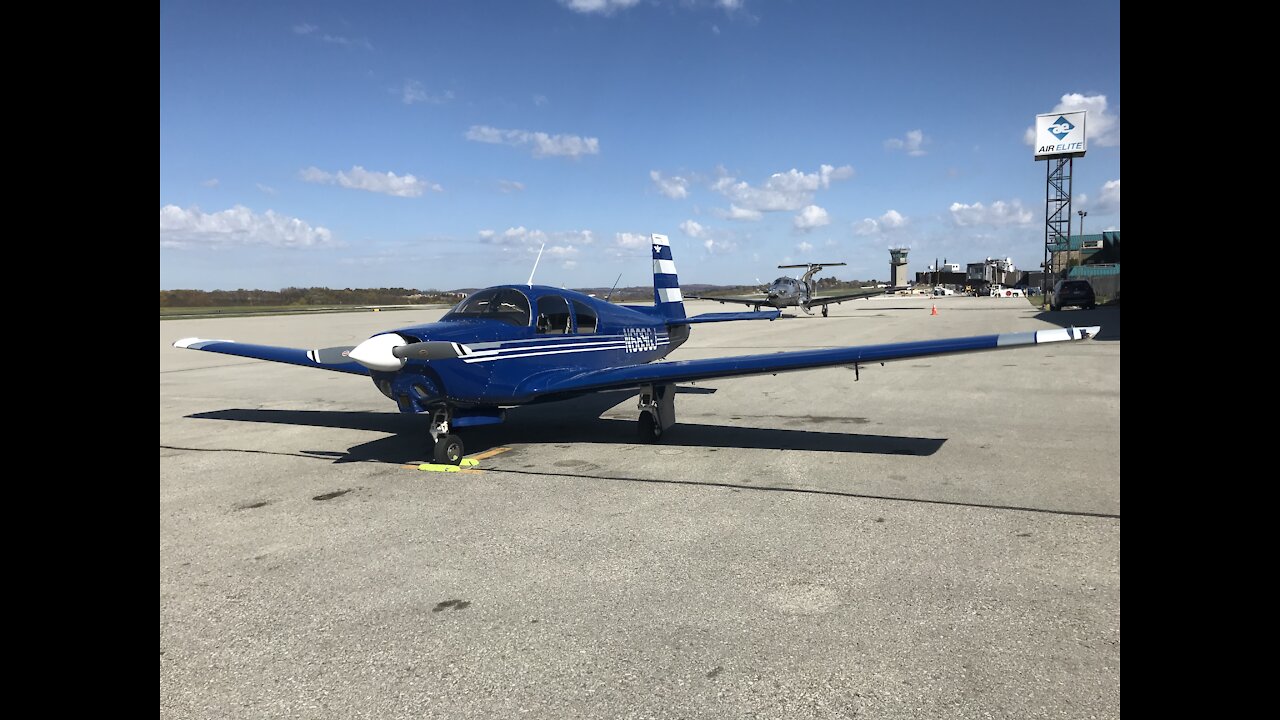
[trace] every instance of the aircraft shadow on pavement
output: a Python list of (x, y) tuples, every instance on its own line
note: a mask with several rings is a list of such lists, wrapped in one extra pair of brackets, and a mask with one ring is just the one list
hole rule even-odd
[[(548, 403), (510, 408), (504, 424), (460, 430), (468, 455), (509, 444), (599, 443), (604, 444), (640, 444), (636, 421), (599, 417), (605, 412), (625, 401), (629, 408), (636, 392), (615, 391)], [(349, 448), (345, 453), (328, 450), (301, 450), (300, 455), (321, 458), (333, 458), (335, 462), (377, 462), (403, 464), (430, 461), (431, 447), (424, 417), (395, 413), (347, 411), (232, 409), (191, 414), (190, 418), (352, 429), (388, 433), (388, 436)], [(713, 425), (681, 422), (678, 405), (675, 425), (666, 431), (657, 446), (786, 450), (928, 456), (938, 452), (945, 438), (922, 438), (806, 430)], [(679, 393), (712, 394), (716, 389), (679, 387)]]
[(1101, 326), (1100, 332), (1094, 339), (1098, 341), (1119, 341), (1121, 325), (1120, 318), (1120, 305), (1098, 306), (1091, 310), (1079, 309), (1067, 309), (1056, 311), (1040, 311), (1035, 317), (1040, 320), (1052, 323), (1062, 327)]

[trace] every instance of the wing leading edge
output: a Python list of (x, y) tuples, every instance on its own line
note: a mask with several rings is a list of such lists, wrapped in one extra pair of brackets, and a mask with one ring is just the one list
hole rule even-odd
[(929, 356), (1007, 349), (1030, 345), (1086, 339), (1095, 336), (1101, 328), (1093, 326), (909, 342), (731, 357), (663, 362), (565, 374), (544, 375), (533, 381), (537, 386), (520, 388), (539, 398), (636, 387), (653, 384), (665, 384), (793, 371), (826, 367), (889, 361)]
[(856, 299), (861, 299), (886, 294), (883, 288), (876, 289), (866, 290), (855, 293), (837, 295), (812, 297), (808, 303), (810, 307), (817, 306), (824, 306), (828, 304), (837, 304), (846, 301)]

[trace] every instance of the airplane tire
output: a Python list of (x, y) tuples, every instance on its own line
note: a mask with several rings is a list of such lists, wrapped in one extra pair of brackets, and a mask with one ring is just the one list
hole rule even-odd
[(823, 306), (822, 311), (822, 316), (824, 317), (828, 317), (828, 308), (827, 306)]
[(462, 439), (456, 435), (450, 434), (438, 439), (435, 444), (433, 456), (436, 463), (444, 464), (459, 465), (465, 453)]
[(650, 412), (644, 412), (640, 414), (638, 421), (638, 433), (642, 442), (647, 442), (651, 443), (656, 442), (661, 438), (662, 430), (660, 426)]

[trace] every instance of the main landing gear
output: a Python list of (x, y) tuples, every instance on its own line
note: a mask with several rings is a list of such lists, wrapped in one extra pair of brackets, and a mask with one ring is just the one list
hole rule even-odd
[(829, 309), (828, 305), (827, 307), (825, 304), (822, 308), (822, 316), (824, 317), (828, 317)]
[(429, 429), (434, 445), (433, 456), (434, 463), (459, 465), (465, 453), (463, 441), (459, 436), (449, 433), (450, 427), (451, 411), (448, 407), (435, 410)]
[(676, 391), (676, 385), (653, 385), (642, 387), (639, 395), (638, 408), (641, 412), (638, 421), (638, 433), (641, 441), (651, 443), (658, 442), (665, 430), (673, 425), (675, 421), (674, 399)]

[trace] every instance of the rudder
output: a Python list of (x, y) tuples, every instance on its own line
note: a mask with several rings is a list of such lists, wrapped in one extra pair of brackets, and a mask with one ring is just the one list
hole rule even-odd
[(667, 235), (651, 234), (651, 244), (653, 263), (654, 291), (654, 306), (665, 319), (682, 319), (686, 317), (675, 264), (672, 257), (671, 247)]

